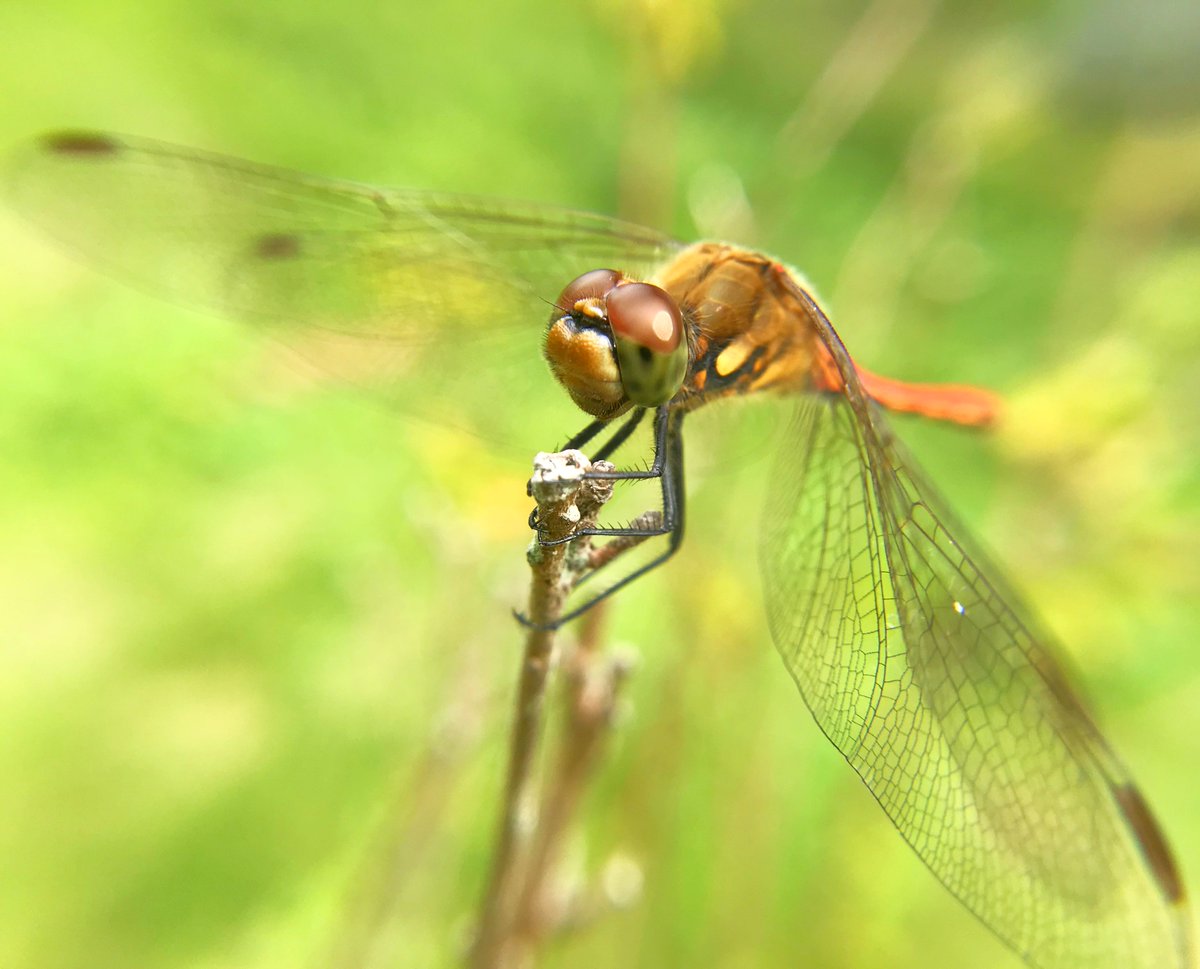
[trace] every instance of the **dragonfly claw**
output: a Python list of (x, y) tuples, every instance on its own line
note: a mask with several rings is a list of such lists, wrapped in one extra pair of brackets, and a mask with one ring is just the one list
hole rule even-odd
[(548, 623), (537, 623), (532, 620), (525, 614), (514, 608), (511, 611), (514, 618), (520, 625), (528, 629), (543, 632), (552, 632), (558, 629), (562, 622)]
[(557, 539), (549, 539), (545, 538), (540, 524), (539, 515), (539, 509), (535, 505), (528, 518), (528, 524), (530, 528), (538, 533), (537, 540), (539, 547), (546, 548), (552, 547), (570, 542), (577, 536), (573, 534)]

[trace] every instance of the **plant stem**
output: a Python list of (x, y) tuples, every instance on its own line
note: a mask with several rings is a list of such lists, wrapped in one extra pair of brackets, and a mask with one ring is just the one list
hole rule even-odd
[[(492, 859), (492, 866), (482, 903), (478, 932), (468, 960), (472, 969), (515, 969), (525, 961), (512, 932), (525, 854), (535, 826), (528, 816), (533, 804), (529, 789), (541, 735), (545, 690), (552, 664), (557, 620), (578, 576), (568, 560), (579, 556), (578, 542), (547, 546), (535, 540), (528, 555), (532, 574), (527, 618), (529, 623), (518, 686), (502, 812)], [(602, 505), (611, 495), (612, 481), (585, 479), (583, 475), (592, 466), (578, 450), (555, 454), (538, 454), (529, 490), (537, 504), (541, 539), (551, 541), (570, 536), (577, 528), (591, 524)]]

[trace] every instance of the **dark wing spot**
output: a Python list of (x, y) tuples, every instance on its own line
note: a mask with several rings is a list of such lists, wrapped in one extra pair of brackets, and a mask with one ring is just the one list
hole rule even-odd
[(1142, 854), (1158, 882), (1165, 898), (1175, 904), (1181, 904), (1184, 897), (1183, 885), (1173, 858), (1163, 836), (1139, 791), (1130, 784), (1126, 783), (1112, 787), (1114, 796), (1136, 839)]
[(254, 247), (254, 252), (259, 258), (267, 260), (278, 260), (294, 258), (300, 253), (300, 243), (298, 237), (292, 234), (284, 233), (272, 233), (260, 237)]
[(104, 135), (94, 133), (65, 131), (49, 134), (42, 138), (43, 147), (50, 153), (63, 155), (86, 156), (107, 156), (117, 154), (121, 147), (117, 141)]

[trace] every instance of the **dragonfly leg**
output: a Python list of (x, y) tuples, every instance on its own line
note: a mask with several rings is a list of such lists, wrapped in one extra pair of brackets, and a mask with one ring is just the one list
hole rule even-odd
[[(655, 450), (654, 467), (658, 468), (662, 483), (662, 510), (661, 527), (641, 529), (583, 529), (577, 534), (646, 537), (669, 535), (666, 549), (588, 600), (558, 618), (553, 624), (537, 627), (554, 630), (579, 616), (617, 591), (657, 568), (674, 555), (683, 541), (684, 517), (683, 434), (678, 433), (683, 419), (683, 414), (665, 414), (666, 408), (660, 408), (655, 417), (655, 440), (659, 442)], [(527, 617), (514, 611), (515, 618), (525, 626), (536, 626)], [(576, 588), (597, 572), (593, 571), (588, 573), (576, 583)], [(601, 476), (620, 476), (619, 470)]]
[[(623, 423), (604, 445), (600, 447), (592, 459), (594, 461), (604, 460), (626, 441), (643, 419), (646, 412), (646, 408), (637, 408)], [(608, 425), (606, 421), (595, 420), (590, 423), (568, 441), (561, 450), (579, 449), (598, 434), (601, 429)], [(529, 528), (538, 530), (538, 510), (536, 506), (531, 512), (528, 519)]]
[[(682, 540), (685, 502), (682, 438), (679, 427), (682, 414), (667, 424), (668, 430), (660, 450), (664, 457), (661, 462), (662, 500), (662, 511), (659, 525), (640, 528), (615, 529), (601, 528), (579, 530), (580, 534), (648, 538), (665, 534), (670, 536), (668, 548), (658, 557), (627, 575), (573, 615), (588, 608), (600, 599), (663, 563), (675, 552)], [(593, 570), (582, 577), (576, 584), (581, 584), (595, 575), (597, 570)]]
[[(643, 564), (597, 594), (543, 628), (554, 629), (576, 618), (616, 592), (666, 562), (678, 549), (683, 539), (685, 512), (683, 449), (681, 427), (682, 413), (671, 414), (666, 408), (660, 408), (656, 415), (656, 452), (654, 465), (662, 482), (662, 513), (660, 526), (640, 529), (583, 529), (576, 535), (651, 537), (665, 534), (669, 536), (667, 548), (653, 559)], [(515, 617), (525, 626), (534, 626), (523, 614), (514, 611)], [(576, 583), (576, 587), (597, 573), (593, 571), (586, 574)], [(620, 472), (601, 473), (598, 477), (615, 477), (620, 480)], [(650, 476), (643, 471), (638, 477)]]
[(587, 425), (580, 431), (573, 435), (560, 450), (564, 450), (581, 449), (586, 443), (592, 439), (606, 426), (606, 422), (599, 420), (594, 420)]
[(639, 406), (622, 425), (592, 457), (592, 461), (605, 460), (625, 442), (645, 417), (646, 409)]
[[(654, 458), (650, 468), (641, 470), (588, 471), (583, 477), (594, 480), (637, 480), (658, 479), (662, 480), (663, 502), (663, 515), (660, 525), (636, 527), (607, 527), (601, 526), (579, 529), (569, 536), (549, 541), (538, 539), (543, 548), (564, 544), (583, 536), (647, 538), (669, 533), (672, 529), (670, 509), (673, 503), (668, 495), (670, 490), (666, 470), (674, 440), (682, 456), (680, 427), (683, 415), (664, 406), (656, 410), (654, 431), (655, 437)], [(617, 446), (626, 439), (641, 416), (636, 415), (617, 431), (602, 451), (610, 450), (615, 441)], [(537, 529), (536, 516), (531, 515), (530, 526)], [(680, 467), (678, 474), (683, 475)]]
[[(638, 406), (626, 419), (609, 440), (592, 456), (592, 460), (605, 459), (625, 441), (641, 422), (645, 415), (646, 409)], [(594, 420), (571, 438), (560, 450), (580, 449), (603, 429), (610, 424), (606, 420)]]

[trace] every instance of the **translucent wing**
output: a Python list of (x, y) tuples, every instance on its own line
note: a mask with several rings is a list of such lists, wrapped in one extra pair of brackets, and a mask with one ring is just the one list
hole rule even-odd
[(772, 637), (820, 727), (853, 766), (904, 837), (934, 874), (975, 914), (1034, 966), (1050, 969), (1141, 969), (1191, 966), (1181, 885), (1164, 840), (1135, 787), (1067, 684), (1044, 636), (1018, 613), (1019, 605), (982, 558), (963, 547), (962, 536), (864, 393), (837, 335), (811, 298), (802, 293), (813, 324), (841, 372), (845, 393), (812, 397), (801, 402), (771, 483), (761, 560)]
[[(17, 209), (86, 259), (168, 298), (255, 323), (291, 345), (321, 368), (368, 387), (401, 406), (440, 411), (437, 417), (488, 428), (515, 388), (524, 397), (540, 385), (564, 401), (541, 362), (540, 343), (552, 303), (568, 280), (603, 265), (646, 276), (678, 246), (650, 230), (599, 216), (539, 205), (417, 191), (387, 190), (313, 177), (138, 138), (95, 133), (59, 133), (32, 142), (10, 160), (7, 191)], [(410, 393), (412, 375), (434, 375), (441, 403), (431, 408)], [(541, 429), (522, 437), (521, 446), (551, 447)], [(559, 406), (559, 431), (574, 424), (573, 414)]]

